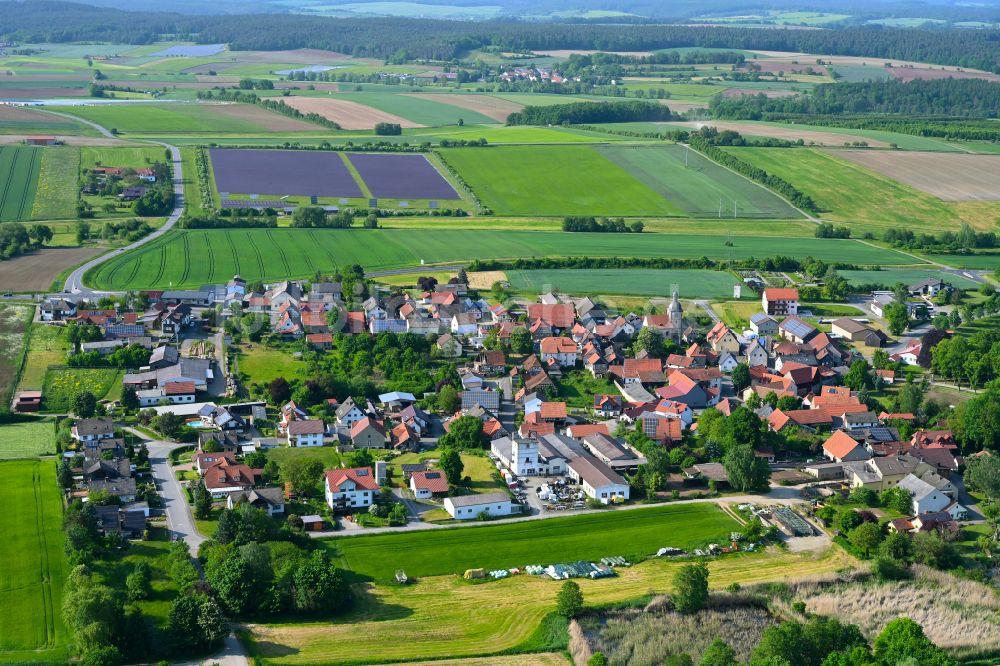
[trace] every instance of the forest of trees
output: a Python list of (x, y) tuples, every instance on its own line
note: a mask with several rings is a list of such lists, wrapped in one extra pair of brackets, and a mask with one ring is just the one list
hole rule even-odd
[(674, 25), (612, 25), (592, 23), (542, 23), (507, 21), (467, 22), (389, 18), (343, 19), (290, 14), (207, 16), (186, 16), (164, 13), (128, 12), (61, 2), (44, 1), (28, 3), (5, 3), (3, 37), (30, 43), (82, 41), (104, 41), (148, 45), (167, 33), (178, 39), (190, 38), (200, 43), (226, 43), (238, 50), (268, 50), (318, 48), (383, 59), (426, 58), (452, 60), (480, 47), (495, 46), (514, 51), (574, 48), (614, 51), (632, 51), (687, 47), (773, 50), (900, 59), (1000, 71), (1000, 46), (990, 31), (893, 29), (876, 26), (854, 27), (835, 30), (814, 30), (701, 27)]
[(593, 102), (583, 102), (545, 106), (526, 106), (521, 111), (510, 114), (507, 119), (507, 125), (547, 125), (622, 122), (657, 121), (669, 121), (672, 117), (670, 110), (664, 105), (635, 100), (637, 101)]
[(915, 80), (906, 83), (896, 80), (827, 84), (816, 86), (809, 94), (790, 97), (770, 98), (760, 95), (728, 98), (719, 95), (711, 101), (712, 112), (717, 117), (755, 120), (779, 114), (827, 115), (876, 113), (907, 116), (946, 116), (996, 118), (1000, 111), (1000, 84), (980, 79)]

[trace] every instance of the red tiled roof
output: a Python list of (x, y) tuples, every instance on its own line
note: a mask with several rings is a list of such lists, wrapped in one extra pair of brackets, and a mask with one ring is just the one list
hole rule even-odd
[(288, 435), (323, 434), (325, 431), (325, 423), (321, 420), (294, 420), (288, 423), (287, 429)]
[(575, 318), (574, 308), (572, 304), (544, 304), (534, 303), (528, 305), (528, 318), (534, 320), (540, 320), (546, 324), (553, 327), (562, 329), (571, 328), (574, 322)]
[(576, 344), (571, 338), (563, 337), (548, 337), (541, 340), (540, 345), (540, 351), (545, 354), (568, 354), (577, 352), (577, 348)]
[(173, 382), (167, 383), (164, 387), (164, 393), (167, 395), (186, 395), (195, 393), (195, 383), (192, 381), (185, 381), (181, 382)]
[(307, 334), (306, 338), (309, 343), (314, 344), (332, 344), (333, 340), (333, 335), (329, 333), (315, 333), (313, 334)]
[(542, 419), (565, 419), (567, 416), (567, 406), (565, 402), (543, 402), (540, 406), (539, 414)]
[(362, 468), (354, 468), (330, 470), (326, 472), (326, 480), (329, 487), (339, 489), (345, 481), (353, 481), (358, 488), (366, 490), (378, 490), (379, 488), (371, 467), (364, 467)]
[(411, 473), (411, 479), (415, 488), (429, 491), (433, 493), (447, 493), (449, 489), (449, 485), (443, 472), (435, 470), (429, 471), (419, 471)]
[(842, 459), (860, 446), (857, 442), (843, 431), (836, 431), (823, 443), (823, 448), (832, 458)]
[(351, 439), (355, 439), (357, 437), (369, 427), (373, 427), (384, 436), (384, 430), (381, 424), (377, 421), (369, 417), (366, 417), (354, 424), (350, 431), (350, 435)]
[(579, 439), (594, 434), (602, 434), (610, 436), (610, 432), (606, 424), (576, 424), (567, 428), (567, 433), (572, 437)]
[(799, 300), (799, 293), (797, 289), (791, 288), (766, 288), (763, 293), (764, 297), (769, 301), (786, 300)]

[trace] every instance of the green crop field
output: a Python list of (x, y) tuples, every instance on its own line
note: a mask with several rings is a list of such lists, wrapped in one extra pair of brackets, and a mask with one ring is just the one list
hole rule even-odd
[(970, 336), (976, 333), (986, 331), (995, 331), (1000, 325), (1000, 315), (994, 315), (987, 317), (963, 324), (957, 328), (957, 333), (961, 336)]
[(5, 508), (0, 514), (0, 563), (0, 604), (5, 609), (0, 615), (0, 661), (18, 661), (25, 663), (48, 659), (65, 661), (64, 630), (61, 618), (61, 598), (66, 572), (63, 550), (62, 517), (62, 500), (56, 478), (54, 461), (9, 461), (0, 463), (0, 504)]
[(467, 124), (497, 124), (496, 120), (474, 111), (445, 103), (394, 93), (370, 92), (340, 93), (336, 97), (371, 107), (406, 119), (419, 124), (432, 127), (458, 124), (460, 118)]
[(0, 425), (0, 459), (28, 458), (42, 455), (55, 453), (55, 437), (53, 425), (50, 421), (37, 420)]
[(534, 147), (512, 146), (508, 147), (442, 149), (438, 151), (443, 159), (462, 176), (477, 196), (496, 213), (516, 215), (622, 215), (677, 216), (685, 213), (624, 169), (588, 146), (566, 146)]
[(140, 248), (111, 260), (87, 274), (87, 282), (98, 288), (122, 290), (153, 289), (170, 283), (175, 288), (225, 281), (237, 273), (248, 281), (306, 277), (356, 263), (372, 270), (440, 263), (477, 259), (557, 256), (656, 257), (735, 259), (781, 255), (816, 258), (834, 262), (849, 256), (852, 262), (863, 265), (907, 265), (915, 260), (897, 252), (848, 240), (830, 240), (805, 237), (743, 236), (644, 233), (640, 234), (597, 234), (554, 232), (454, 229), (445, 230), (423, 229), (327, 230), (282, 228), (265, 230), (202, 230), (174, 231)]
[(65, 112), (97, 123), (109, 129), (113, 128), (125, 133), (217, 133), (268, 132), (266, 127), (219, 112), (211, 105), (177, 103), (160, 105), (142, 104), (125, 104), (78, 107), (65, 107)]
[(813, 149), (759, 148), (729, 148), (734, 155), (786, 180), (811, 197), (823, 211), (821, 215), (823, 219), (845, 224), (857, 232), (872, 231), (879, 235), (888, 228), (907, 228), (916, 231), (938, 232), (948, 228), (957, 229), (960, 222), (958, 211), (961, 206), (950, 204), (871, 171), (851, 164), (822, 150)]
[(81, 151), (81, 167), (87, 169), (97, 166), (128, 168), (136, 169), (148, 166), (153, 162), (166, 160), (165, 149), (150, 147), (83, 147)]
[(72, 218), (76, 216), (76, 208), (78, 197), (78, 178), (81, 159), (80, 148), (71, 146), (43, 149), (36, 196), (31, 214), (34, 219), (48, 220)]
[(890, 287), (898, 283), (912, 284), (928, 278), (941, 279), (960, 289), (974, 289), (978, 288), (978, 283), (965, 277), (944, 271), (931, 269), (893, 269), (884, 271), (842, 270), (837, 272), (852, 285), (863, 284), (882, 284)]
[(767, 218), (772, 219), (802, 217), (793, 207), (769, 190), (719, 165), (696, 152), (672, 143), (666, 146), (603, 146), (596, 148), (600, 153), (632, 174), (640, 181), (672, 203), (694, 217), (714, 217), (720, 215), (725, 218), (732, 217), (735, 205), (736, 217)]
[(552, 269), (548, 270), (511, 270), (505, 271), (513, 288), (534, 293), (543, 293), (557, 288), (562, 293), (577, 295), (618, 294), (644, 296), (668, 296), (672, 293), (671, 286), (677, 285), (680, 296), (684, 298), (704, 298), (709, 299), (732, 298), (733, 285), (741, 283), (732, 274), (720, 271), (673, 269)]
[(1000, 253), (979, 252), (981, 253), (963, 254), (942, 254), (926, 255), (929, 259), (954, 267), (968, 269), (995, 270), (1000, 267)]
[(606, 556), (620, 555), (635, 559), (649, 556), (668, 542), (671, 546), (688, 549), (714, 541), (725, 541), (729, 533), (738, 527), (737, 522), (715, 506), (708, 504), (683, 505), (555, 518), (511, 524), (342, 538), (323, 542), (332, 550), (340, 554), (345, 566), (362, 575), (383, 580), (391, 577), (396, 570), (404, 566), (408, 574), (416, 576), (459, 574), (469, 568), (505, 568), (536, 564), (599, 559)]
[(0, 150), (0, 221), (16, 221), (29, 219), (31, 215), (41, 162), (41, 148), (22, 146), (2, 146)]
[(118, 370), (111, 368), (91, 368), (51, 367), (47, 370), (43, 386), (42, 410), (50, 412), (65, 412), (72, 409), (74, 400), (77, 395), (89, 391), (99, 400), (120, 394), (122, 373)]

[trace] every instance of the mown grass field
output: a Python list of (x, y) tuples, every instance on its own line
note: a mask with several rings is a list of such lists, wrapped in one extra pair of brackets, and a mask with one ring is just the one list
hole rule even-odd
[(898, 283), (912, 284), (928, 278), (941, 279), (960, 289), (976, 289), (979, 284), (963, 276), (939, 270), (929, 269), (894, 269), (883, 271), (842, 270), (837, 273), (853, 285), (877, 283), (892, 286)]
[(154, 147), (105, 147), (89, 146), (82, 148), (80, 161), (82, 168), (89, 169), (98, 166), (136, 169), (146, 167), (157, 161), (163, 162), (167, 159), (165, 149)]
[(733, 286), (740, 281), (730, 273), (718, 271), (675, 269), (553, 269), (549, 270), (510, 270), (506, 271), (511, 286), (516, 289), (533, 293), (544, 293), (556, 288), (563, 293), (578, 295), (620, 294), (646, 296), (669, 296), (672, 292), (671, 285), (677, 285), (680, 296), (684, 298), (701, 298), (716, 299), (732, 297)]
[(55, 437), (53, 423), (49, 421), (39, 420), (0, 425), (0, 460), (5, 459), (30, 458), (36, 456), (55, 453)]
[(72, 345), (61, 336), (62, 328), (54, 326), (32, 323), (31, 328), (31, 333), (28, 352), (17, 390), (41, 390), (44, 384), (45, 376), (49, 366), (64, 364), (68, 354), (72, 349)]
[(42, 410), (49, 412), (64, 412), (72, 410), (75, 397), (81, 393), (90, 392), (99, 400), (106, 398), (113, 398), (121, 394), (121, 371), (111, 368), (88, 368), (50, 367), (46, 372), (43, 387)]
[(5, 508), (0, 514), (0, 563), (0, 604), (5, 609), (0, 615), (0, 661), (32, 661), (65, 659), (65, 632), (61, 617), (61, 598), (66, 572), (63, 550), (62, 517), (62, 501), (56, 478), (54, 460), (0, 461), (0, 504)]
[(65, 113), (83, 118), (123, 133), (214, 133), (267, 132), (266, 127), (217, 112), (210, 105), (196, 104), (166, 104), (158, 105), (143, 103), (139, 104), (125, 104), (65, 107)]
[(48, 220), (72, 218), (76, 216), (76, 206), (78, 198), (78, 182), (81, 157), (80, 148), (72, 146), (61, 146), (61, 147), (45, 149), (42, 153), (36, 194), (30, 217), (35, 219)]
[[(469, 584), (457, 576), (442, 576), (420, 579), (413, 585), (358, 585), (358, 604), (349, 614), (331, 621), (299, 624), (251, 625), (251, 655), (261, 657), (266, 664), (309, 665), (371, 663), (372, 658), (386, 662), (545, 650), (544, 640), (536, 634), (546, 615), (555, 610), (560, 582), (524, 575), (488, 584)], [(744, 584), (831, 572), (852, 564), (840, 549), (831, 549), (820, 555), (800, 555), (778, 552), (722, 558), (708, 562), (711, 588), (722, 589), (734, 582)], [(598, 580), (579, 579), (587, 605), (601, 605), (639, 599), (651, 593), (669, 593), (675, 573), (685, 563), (654, 559), (621, 571), (618, 578)], [(357, 647), (374, 636), (379, 638), (377, 654), (359, 652)], [(537, 663), (532, 656), (523, 656), (521, 663)], [(661, 538), (670, 541), (671, 533), (663, 530)], [(608, 548), (618, 545), (608, 539)]]
[(857, 235), (868, 230), (880, 237), (887, 228), (902, 228), (932, 233), (948, 229), (956, 230), (963, 219), (976, 227), (990, 227), (1000, 211), (1000, 206), (986, 202), (948, 203), (817, 149), (753, 148), (729, 148), (734, 155), (786, 180), (811, 197), (823, 211), (820, 218), (848, 225)]
[(250, 383), (265, 384), (278, 377), (283, 377), (289, 380), (298, 378), (306, 379), (306, 364), (300, 359), (293, 357), (290, 352), (256, 345), (251, 349), (239, 348), (238, 361), (239, 372), (248, 376)]
[(540, 147), (510, 146), (506, 147), (441, 149), (439, 153), (447, 164), (460, 174), (475, 194), (495, 213), (517, 215), (548, 215), (679, 216), (685, 213), (623, 168), (588, 146), (562, 146)]
[(175, 288), (224, 281), (238, 273), (247, 281), (305, 277), (357, 263), (371, 270), (476, 259), (560, 256), (615, 256), (738, 259), (782, 255), (840, 261), (847, 257), (861, 265), (906, 265), (915, 260), (897, 252), (848, 240), (738, 236), (645, 233), (639, 234), (603, 234), (493, 230), (429, 229), (325, 230), (284, 228), (263, 230), (193, 230), (172, 232), (134, 251), (115, 258), (88, 273), (87, 282), (102, 289), (153, 289), (169, 283)]
[(679, 145), (672, 144), (663, 146), (604, 146), (596, 148), (600, 153), (629, 172), (641, 182), (693, 217), (789, 218), (802, 217), (793, 207), (769, 190), (715, 163), (696, 152)]
[(499, 525), (339, 538), (323, 542), (331, 551), (339, 556), (345, 566), (360, 575), (383, 581), (390, 579), (398, 568), (405, 568), (408, 574), (418, 576), (460, 574), (469, 568), (483, 567), (488, 569), (591, 559), (617, 555), (633, 558), (648, 557), (659, 548), (668, 545), (685, 549), (726, 538), (738, 525), (731, 517), (712, 504), (689, 504), (637, 510), (617, 511)]
[(38, 148), (25, 146), (2, 146), (0, 150), (0, 221), (17, 221), (30, 219), (38, 180), (42, 150)]

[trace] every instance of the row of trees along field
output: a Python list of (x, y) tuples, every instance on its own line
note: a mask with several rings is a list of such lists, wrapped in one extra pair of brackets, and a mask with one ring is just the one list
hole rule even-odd
[(665, 105), (635, 100), (637, 101), (619, 101), (603, 103), (583, 102), (545, 106), (526, 106), (521, 111), (510, 114), (507, 119), (507, 125), (549, 125), (595, 123), (668, 121), (673, 117), (670, 111)]
[(418, 58), (454, 60), (477, 48), (494, 47), (522, 53), (530, 50), (575, 49), (614, 51), (639, 51), (686, 47), (766, 50), (903, 59), (995, 71), (1000, 69), (1000, 50), (990, 31), (896, 29), (871, 26), (826, 30), (767, 29), (665, 25), (543, 23), (503, 21), (469, 22), (390, 18), (343, 19), (289, 14), (207, 16), (182, 16), (168, 13), (128, 12), (61, 2), (7, 3), (2, 36), (29, 43), (89, 41), (152, 44), (166, 34), (207, 44), (226, 43), (236, 50), (324, 49), (397, 62)]
[(996, 118), (1000, 112), (1000, 84), (980, 79), (948, 79), (905, 81), (894, 80), (817, 85), (810, 93), (791, 97), (769, 98), (762, 95), (735, 97), (717, 96), (710, 101), (711, 111), (715, 117), (752, 120), (779, 115), (829, 115), (870, 113), (902, 115), (908, 120), (913, 116), (946, 116)]

